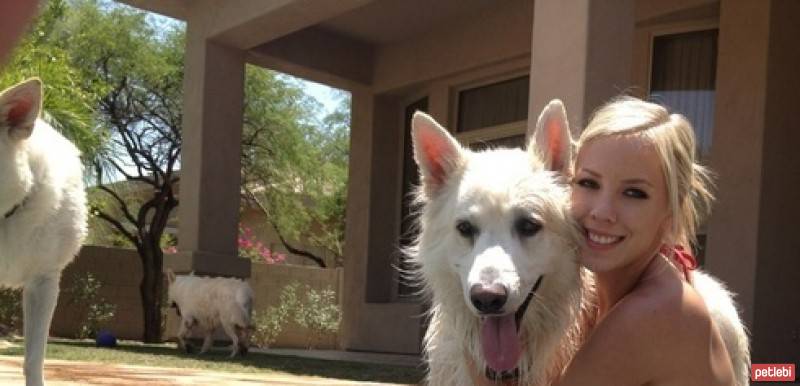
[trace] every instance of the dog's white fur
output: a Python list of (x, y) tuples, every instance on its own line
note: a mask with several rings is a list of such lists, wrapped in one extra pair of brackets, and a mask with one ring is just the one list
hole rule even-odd
[[(422, 183), (418, 198), (423, 207), (420, 216), (420, 237), (410, 254), (418, 266), (427, 291), (431, 296), (431, 318), (425, 339), (425, 349), (429, 366), (428, 382), (432, 385), (471, 385), (475, 376), (482, 376), (486, 363), (481, 351), (478, 312), (470, 302), (469, 291), (473, 284), (503, 283), (510, 291), (503, 313), (515, 312), (540, 276), (544, 277), (519, 326), (519, 335), (524, 344), (522, 356), (519, 361), (520, 384), (531, 385), (544, 384), (573, 353), (581, 336), (578, 320), (585, 299), (581, 269), (576, 258), (577, 235), (568, 211), (568, 189), (557, 169), (564, 168), (570, 159), (560, 148), (555, 152), (530, 144), (527, 151), (503, 149), (475, 153), (462, 148), (447, 132), (428, 116), (418, 113), (414, 116), (412, 134), (416, 159), (420, 167)], [(525, 214), (531, 215), (543, 226), (535, 236), (523, 239), (512, 234), (514, 220)], [(473, 248), (456, 230), (456, 221), (467, 217), (481, 229)], [(541, 131), (541, 143), (556, 142), (560, 135), (546, 138), (550, 133)]]
[(189, 351), (185, 339), (192, 330), (196, 328), (204, 335), (204, 342), (200, 354), (207, 352), (212, 343), (212, 334), (217, 326), (221, 326), (232, 342), (232, 350), (231, 357), (246, 353), (249, 346), (249, 338), (252, 330), (251, 319), (253, 299), (253, 292), (249, 284), (242, 280), (233, 278), (205, 277), (190, 275), (184, 275), (176, 276), (172, 271), (168, 271), (168, 300), (170, 304), (176, 304), (180, 314), (181, 322), (177, 336), (180, 348)]
[(749, 385), (750, 375), (750, 355), (749, 336), (733, 300), (734, 295), (719, 281), (709, 274), (698, 269), (692, 272), (692, 284), (695, 289), (702, 297), (714, 322), (719, 330), (730, 358), (737, 386), (744, 386)]
[[(563, 106), (560, 101), (553, 101), (542, 112), (526, 151), (507, 149), (473, 152), (461, 147), (448, 132), (427, 115), (418, 112), (413, 118), (412, 131), (415, 158), (420, 168), (422, 184), (416, 197), (421, 208), (419, 220), (420, 234), (416, 245), (407, 252), (417, 266), (427, 294), (431, 296), (430, 322), (425, 338), (425, 352), (429, 368), (428, 383), (432, 385), (471, 385), (476, 377), (482, 377), (486, 363), (480, 347), (480, 315), (469, 297), (472, 285), (499, 283), (509, 289), (508, 300), (501, 312), (507, 314), (517, 310), (538, 278), (543, 275), (542, 281), (518, 326), (523, 351), (518, 363), (520, 385), (544, 385), (556, 377), (580, 344), (591, 321), (588, 317), (594, 301), (591, 275), (579, 267), (576, 253), (580, 240), (569, 214), (568, 189), (563, 177), (570, 161), (572, 143)], [(749, 353), (747, 336), (728, 292), (716, 280), (701, 272), (695, 272), (695, 286), (704, 298), (722, 333), (733, 362), (739, 386), (747, 384)], [(542, 227), (533, 237), (514, 235), (513, 221), (526, 214), (531, 215)], [(456, 231), (456, 223), (463, 218), (475, 224), (481, 229), (472, 243)]]
[[(41, 107), (42, 84), (38, 79), (31, 79), (0, 93), (0, 217), (0, 284), (23, 289), (23, 301), (25, 352), (24, 372), (27, 386), (43, 386), (42, 366), (48, 333), (59, 290), (59, 282), (62, 270), (76, 255), (86, 234), (87, 211), (80, 153), (76, 147), (46, 123), (38, 118)], [(4, 216), (13, 210), (13, 215)]]

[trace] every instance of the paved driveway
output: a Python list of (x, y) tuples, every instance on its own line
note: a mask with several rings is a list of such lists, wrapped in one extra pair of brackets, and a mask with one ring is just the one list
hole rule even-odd
[[(299, 376), (288, 374), (263, 374), (215, 372), (200, 370), (120, 365), (54, 360), (45, 360), (45, 377), (48, 386), (106, 385), (121, 386), (131, 385), (142, 386), (205, 385), (245, 386), (268, 385), (305, 386), (307, 385), (358, 386), (374, 385), (379, 386), (396, 384), (365, 382), (358, 382), (324, 378)], [(22, 358), (14, 356), (0, 356), (0, 385), (24, 385), (24, 378), (22, 374)]]

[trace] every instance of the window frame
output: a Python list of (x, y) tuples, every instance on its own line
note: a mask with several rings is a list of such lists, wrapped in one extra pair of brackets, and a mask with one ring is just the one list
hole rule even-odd
[(459, 84), (451, 87), (449, 104), (450, 106), (450, 122), (452, 122), (452, 134), (464, 147), (468, 147), (476, 142), (498, 139), (518, 135), (525, 135), (527, 131), (528, 118), (503, 124), (489, 126), (460, 133), (454, 131), (458, 124), (459, 108), (460, 102), (459, 98), (462, 91), (488, 86), (527, 76), (529, 79), (528, 94), (530, 97), (530, 68), (526, 68), (486, 77), (473, 81)]
[[(646, 65), (646, 80), (645, 98), (649, 97), (652, 92), (652, 81), (653, 73), (655, 41), (658, 37), (711, 30), (721, 31), (718, 18), (709, 18), (705, 19), (701, 19), (663, 24), (640, 29), (645, 34), (648, 47)], [(708, 234), (706, 221), (701, 223), (696, 232), (699, 241)], [(699, 157), (698, 161), (704, 165), (710, 165), (711, 151), (707, 154), (698, 153)], [(712, 128), (712, 144), (710, 149), (713, 149), (713, 132), (716, 131), (716, 119), (715, 124)], [(705, 248), (705, 243), (699, 247)]]

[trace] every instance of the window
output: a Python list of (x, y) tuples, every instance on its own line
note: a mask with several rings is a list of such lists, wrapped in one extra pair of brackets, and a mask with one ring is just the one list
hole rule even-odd
[(715, 85), (718, 29), (699, 31), (659, 36), (654, 37), (650, 89), (651, 100), (668, 106), (671, 110), (682, 114), (687, 117), (694, 127), (696, 135), (699, 154), (701, 158), (707, 158), (710, 151), (714, 121), (715, 99)]
[(529, 76), (525, 75), (486, 85), (464, 89), (458, 92), (456, 132), (456, 137), (464, 144), (475, 150), (491, 147), (523, 147), (527, 121), (529, 94)]
[[(680, 113), (687, 117), (695, 129), (698, 155), (702, 159), (707, 159), (711, 150), (715, 105), (715, 85), (718, 29), (705, 30), (660, 36), (654, 37), (650, 89), (650, 99), (669, 107), (671, 111)], [(706, 240), (705, 230), (702, 226), (697, 235), (697, 244), (694, 251), (700, 265), (704, 263)]]

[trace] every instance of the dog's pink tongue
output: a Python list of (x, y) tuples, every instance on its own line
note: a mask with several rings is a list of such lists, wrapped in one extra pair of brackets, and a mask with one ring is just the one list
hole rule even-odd
[(489, 367), (498, 372), (511, 370), (515, 368), (521, 354), (521, 349), (519, 339), (517, 335), (515, 317), (513, 313), (508, 315), (500, 317), (489, 317), (484, 320), (480, 331), (482, 351)]

